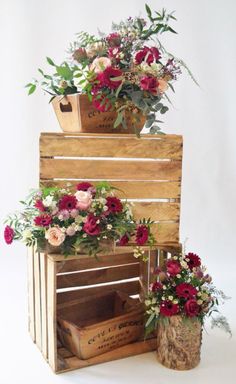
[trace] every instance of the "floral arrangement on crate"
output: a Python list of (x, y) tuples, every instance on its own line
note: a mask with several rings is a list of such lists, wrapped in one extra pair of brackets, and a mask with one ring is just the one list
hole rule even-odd
[(185, 68), (196, 83), (191, 73), (184, 62), (166, 51), (159, 39), (164, 32), (176, 33), (169, 23), (176, 20), (173, 14), (164, 10), (154, 13), (146, 3), (147, 19), (139, 17), (131, 17), (117, 24), (112, 23), (112, 33), (106, 34), (99, 31), (99, 36), (91, 35), (86, 32), (78, 32), (76, 41), (70, 45), (70, 57), (60, 65), (55, 64), (51, 58), (47, 57), (47, 63), (54, 68), (54, 74), (45, 74), (43, 70), (39, 69), (42, 80), (36, 80), (26, 85), (29, 94), (33, 93), (38, 85), (52, 96), (51, 101), (56, 95), (63, 96), (78, 93), (86, 94), (97, 110), (101, 112), (113, 110), (117, 112), (117, 118), (113, 127), (117, 127), (121, 124), (126, 128), (126, 112), (132, 112), (133, 118), (139, 120), (140, 113), (147, 117), (146, 127), (150, 129), (150, 133), (161, 133), (159, 123), (163, 123), (156, 118), (156, 112), (165, 113), (168, 109), (163, 100), (170, 102), (166, 92), (169, 88), (174, 92), (173, 84), (181, 73), (181, 67)]
[(7, 244), (11, 244), (13, 240), (21, 240), (28, 246), (37, 244), (41, 248), (45, 248), (46, 244), (56, 247), (60, 247), (62, 252), (66, 255), (72, 252), (82, 251), (91, 255), (95, 255), (103, 249), (104, 242), (112, 242), (123, 246), (133, 239), (135, 255), (139, 256), (142, 251), (140, 246), (155, 244), (155, 239), (151, 232), (152, 221), (143, 219), (138, 223), (136, 223), (131, 210), (131, 205), (126, 201), (122, 201), (114, 195), (114, 188), (106, 182), (99, 183), (95, 186), (88, 182), (81, 182), (76, 187), (76, 192), (71, 192), (70, 188), (60, 188), (56, 187), (50, 188), (45, 187), (32, 193), (25, 201), (21, 201), (24, 207), (23, 211), (9, 216), (6, 221), (7, 225), (4, 231), (4, 237)]
[(168, 321), (168, 318), (175, 315), (181, 315), (185, 321), (192, 319), (197, 320), (204, 324), (206, 317), (211, 317), (211, 326), (221, 328), (231, 335), (231, 330), (226, 318), (220, 314), (217, 307), (222, 302), (230, 298), (221, 291), (216, 289), (212, 282), (212, 278), (206, 271), (206, 267), (202, 265), (200, 257), (193, 253), (175, 255), (165, 261), (163, 267), (159, 268), (155, 271), (155, 281), (150, 284), (148, 297), (145, 302), (148, 319), (146, 323), (146, 331), (148, 333), (155, 329), (159, 321)]

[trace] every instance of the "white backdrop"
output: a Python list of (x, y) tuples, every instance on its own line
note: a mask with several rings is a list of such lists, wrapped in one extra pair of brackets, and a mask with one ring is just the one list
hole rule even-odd
[[(236, 80), (235, 74), (236, 54), (236, 25), (235, 21), (236, 5), (235, 0), (163, 0), (157, 1), (151, 0), (147, 3), (154, 9), (165, 7), (169, 10), (175, 10), (178, 21), (175, 25), (179, 35), (166, 34), (165, 45), (167, 49), (186, 61), (200, 83), (199, 89), (185, 73), (176, 85), (176, 93), (172, 97), (173, 107), (164, 117), (165, 123), (163, 128), (166, 133), (182, 134), (184, 138), (184, 154), (181, 223), (181, 238), (183, 242), (188, 237), (187, 250), (198, 253), (207, 265), (217, 286), (233, 297), (235, 286), (235, 266), (236, 160), (235, 149), (236, 130), (235, 98)], [(108, 33), (112, 20), (118, 21), (122, 18), (144, 13), (144, 0), (95, 1), (63, 0), (0, 0), (1, 69), (0, 73), (1, 141), (1, 190), (1, 220), (9, 212), (19, 207), (18, 201), (26, 196), (29, 188), (37, 186), (38, 176), (38, 139), (41, 131), (58, 131), (59, 127), (51, 108), (47, 103), (47, 97), (40, 93), (30, 97), (26, 95), (24, 85), (37, 75), (37, 67), (46, 68), (45, 56), (49, 56), (59, 63), (65, 56), (65, 50), (75, 33), (81, 30), (96, 34), (97, 26)], [(147, 380), (151, 383), (171, 381), (176, 383), (188, 381), (197, 382), (209, 376), (207, 382), (218, 382), (220, 369), (230, 384), (234, 377), (235, 339), (228, 340), (226, 336), (214, 331), (204, 339), (202, 364), (192, 372), (176, 373), (163, 368), (155, 362), (155, 354), (148, 354), (78, 371), (58, 377), (53, 376), (27, 335), (26, 264), (24, 245), (6, 246), (1, 240), (1, 270), (0, 274), (1, 296), (1, 327), (2, 333), (0, 382), (7, 384), (18, 378), (18, 382), (64, 382), (97, 383), (129, 383), (131, 378), (138, 383)], [(235, 298), (223, 308), (233, 326), (236, 330)]]

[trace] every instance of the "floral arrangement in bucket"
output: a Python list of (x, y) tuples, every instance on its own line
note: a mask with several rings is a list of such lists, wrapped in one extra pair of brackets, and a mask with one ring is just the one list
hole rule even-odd
[(23, 211), (9, 216), (6, 221), (6, 226), (4, 232), (4, 237), (7, 244), (11, 244), (13, 240), (21, 240), (28, 246), (37, 244), (39, 248), (44, 248), (48, 246), (57, 247), (53, 250), (60, 248), (61, 252), (66, 255), (73, 252), (81, 252), (95, 255), (103, 250), (104, 244), (108, 244), (111, 250), (111, 243), (119, 245), (125, 245), (133, 239), (134, 247), (136, 252), (141, 252), (140, 246), (145, 245), (152, 245), (156, 242), (151, 232), (151, 221), (144, 219), (138, 223), (136, 223), (131, 210), (131, 205), (126, 201), (122, 201), (114, 195), (114, 188), (106, 182), (99, 183), (95, 186), (88, 182), (81, 182), (76, 187), (76, 191), (72, 192), (69, 188), (46, 187), (33, 192), (25, 201), (21, 201), (24, 207)]
[(45, 74), (43, 70), (39, 69), (42, 80), (36, 80), (26, 85), (29, 94), (33, 93), (38, 85), (52, 96), (51, 100), (56, 96), (64, 96), (78, 93), (85, 94), (99, 112), (116, 111), (117, 117), (114, 123), (115, 128), (121, 125), (126, 128), (126, 113), (131, 113), (134, 122), (140, 120), (140, 115), (144, 115), (147, 120), (145, 126), (150, 129), (150, 133), (162, 133), (159, 124), (163, 122), (157, 119), (156, 115), (157, 111), (162, 115), (169, 110), (163, 100), (170, 101), (167, 92), (168, 88), (174, 91), (173, 85), (181, 73), (181, 68), (185, 68), (192, 78), (196, 82), (183, 60), (176, 58), (173, 54), (168, 53), (160, 41), (160, 35), (166, 32), (176, 33), (169, 24), (176, 19), (173, 14), (164, 10), (154, 13), (146, 3), (147, 19), (139, 17), (131, 17), (117, 24), (112, 23), (112, 33), (106, 34), (99, 31), (99, 36), (90, 35), (86, 32), (78, 32), (76, 41), (70, 45), (70, 57), (60, 65), (55, 64), (51, 58), (47, 58), (47, 62), (54, 70), (54, 74)]
[(160, 363), (169, 368), (180, 370), (187, 370), (196, 367), (200, 361), (200, 357), (202, 337), (202, 329), (207, 317), (211, 317), (212, 321), (212, 328), (215, 327), (221, 328), (231, 335), (230, 327), (226, 318), (218, 312), (218, 306), (219, 304), (229, 298), (212, 284), (212, 279), (201, 262), (199, 256), (193, 253), (175, 255), (165, 261), (163, 267), (157, 268), (155, 281), (151, 283), (148, 296), (145, 302), (148, 319), (146, 323), (146, 333), (157, 330), (157, 358)]
[[(221, 291), (216, 289), (212, 282), (212, 278), (206, 271), (206, 267), (202, 265), (200, 257), (197, 254), (191, 253), (185, 254), (177, 254), (166, 260), (163, 267), (158, 267), (155, 272), (155, 281), (150, 284), (148, 296), (145, 302), (147, 308), (146, 311), (148, 318), (146, 325), (147, 333), (154, 329), (160, 320), (168, 321), (172, 316), (179, 315), (185, 319), (197, 319), (203, 326), (206, 317), (212, 317), (212, 325), (224, 329), (227, 333), (231, 334), (229, 325), (225, 317), (219, 314), (218, 305), (229, 298)], [(217, 312), (219, 316), (214, 316)]]

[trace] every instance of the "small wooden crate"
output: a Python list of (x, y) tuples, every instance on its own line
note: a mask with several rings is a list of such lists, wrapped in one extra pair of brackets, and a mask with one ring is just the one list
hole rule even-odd
[(77, 357), (61, 345), (57, 336), (57, 315), (68, 303), (72, 304), (80, 300), (86, 300), (88, 296), (101, 294), (113, 290), (118, 290), (142, 301), (147, 291), (154, 270), (167, 256), (168, 252), (175, 252), (174, 247), (165, 247), (150, 251), (150, 247), (142, 247), (148, 257), (148, 263), (141, 262), (135, 259), (129, 247), (117, 247), (114, 253), (99, 256), (99, 260), (85, 255), (65, 257), (62, 255), (39, 253), (34, 250), (30, 250), (28, 255), (29, 329), (32, 338), (55, 373), (58, 373), (143, 353), (156, 349), (156, 337), (145, 340), (136, 341), (97, 356), (84, 360)]
[(99, 355), (135, 341), (144, 336), (144, 306), (124, 293), (119, 291), (108, 291), (103, 293), (83, 298), (76, 301), (67, 303), (57, 311), (58, 334), (63, 345), (80, 359), (87, 359)]

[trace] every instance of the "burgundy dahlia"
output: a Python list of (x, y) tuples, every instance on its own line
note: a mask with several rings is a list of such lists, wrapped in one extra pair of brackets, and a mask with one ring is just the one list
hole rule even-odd
[(181, 266), (179, 262), (175, 260), (168, 260), (166, 264), (168, 274), (173, 277), (180, 273), (181, 271)]
[(5, 241), (7, 244), (11, 244), (14, 238), (14, 233), (15, 235), (13, 228), (12, 228), (8, 225), (7, 225), (4, 230), (4, 237)]
[(71, 195), (64, 195), (59, 201), (59, 209), (62, 210), (69, 210), (69, 211), (76, 208), (77, 202), (77, 200), (75, 196)]
[(197, 292), (196, 288), (190, 284), (186, 283), (180, 283), (180, 284), (176, 286), (176, 293), (178, 296), (179, 297), (183, 298), (188, 299), (192, 298), (196, 296)]
[(34, 218), (34, 223), (36, 226), (47, 227), (52, 223), (52, 217), (50, 215), (46, 214), (43, 214)]
[(166, 300), (162, 302), (160, 308), (160, 314), (164, 315), (169, 317), (175, 315), (179, 312), (179, 308), (178, 304), (174, 304), (173, 302)]
[(195, 299), (190, 299), (185, 303), (184, 308), (186, 315), (190, 317), (194, 317), (198, 315), (200, 311), (200, 307)]
[(194, 268), (199, 267), (201, 265), (201, 261), (200, 257), (196, 254), (189, 252), (191, 253), (188, 253), (185, 257), (187, 260), (188, 258), (187, 263), (188, 265), (191, 270)]
[(137, 245), (141, 246), (145, 244), (148, 240), (149, 234), (147, 226), (143, 225), (139, 225), (136, 231), (136, 241)]
[(117, 213), (122, 212), (123, 208), (123, 206), (121, 200), (116, 197), (108, 196), (106, 199), (106, 205), (108, 208), (107, 212), (112, 213)]

